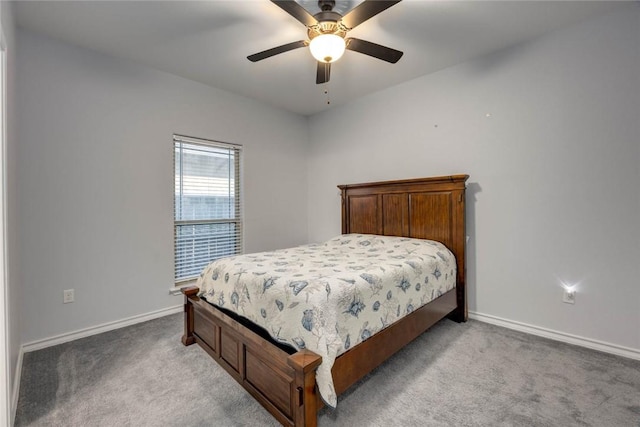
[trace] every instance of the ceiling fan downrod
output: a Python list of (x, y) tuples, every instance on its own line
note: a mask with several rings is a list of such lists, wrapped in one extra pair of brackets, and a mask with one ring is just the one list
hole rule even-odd
[(318, 5), (321, 11), (331, 11), (335, 5), (335, 0), (318, 0)]

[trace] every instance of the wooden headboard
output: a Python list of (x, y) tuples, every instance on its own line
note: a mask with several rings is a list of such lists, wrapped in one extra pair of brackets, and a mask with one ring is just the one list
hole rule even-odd
[(344, 185), (339, 185), (342, 195), (342, 233), (358, 233), (408, 237), (441, 241), (455, 254), (457, 262), (457, 276), (456, 287), (457, 309), (452, 315), (455, 321), (467, 321), (467, 305), (465, 275), (466, 264), (465, 255), (465, 185), (468, 175), (449, 176)]

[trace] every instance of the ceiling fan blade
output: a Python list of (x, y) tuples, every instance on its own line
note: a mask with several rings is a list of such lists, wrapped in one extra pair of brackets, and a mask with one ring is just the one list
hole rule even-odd
[(369, 19), (392, 6), (401, 1), (402, 0), (365, 0), (345, 15), (341, 21), (347, 28), (352, 29)]
[(303, 47), (307, 46), (308, 42), (304, 40), (294, 42), (290, 43), (276, 47), (254, 54), (250, 55), (246, 58), (250, 60), (250, 61), (255, 62), (268, 58), (272, 56), (292, 50)]
[(304, 25), (308, 27), (317, 24), (317, 20), (305, 9), (298, 3), (293, 0), (270, 0), (275, 4)]
[(330, 72), (331, 64), (329, 63), (320, 62), (318, 61), (317, 71), (316, 84), (322, 84), (328, 82), (330, 78)]
[(390, 63), (396, 63), (402, 56), (404, 52), (387, 47), (378, 44), (355, 38), (348, 38), (346, 41), (346, 49), (361, 53), (370, 56), (383, 60)]

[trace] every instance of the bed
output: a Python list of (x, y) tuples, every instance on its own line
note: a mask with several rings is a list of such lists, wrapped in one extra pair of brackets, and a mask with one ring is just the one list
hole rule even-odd
[[(343, 352), (334, 361), (331, 372), (335, 394), (340, 395), (358, 380), (444, 317), (461, 322), (467, 319), (465, 275), (465, 185), (468, 175), (451, 176), (360, 184), (340, 185), (342, 200), (342, 234), (347, 235), (344, 240), (362, 239), (361, 235), (397, 236), (441, 242), (455, 257), (455, 269), (451, 270), (455, 276), (455, 288), (438, 293), (437, 297), (419, 308), (411, 309), (405, 316)], [(185, 304), (183, 345), (197, 343), (280, 422), (284, 425), (313, 426), (317, 425), (317, 411), (323, 404), (316, 381), (316, 371), (322, 363), (322, 356), (304, 346), (287, 346), (273, 338), (273, 332), (269, 333), (246, 319), (224, 308), (224, 304), (215, 306), (206, 301), (205, 297), (216, 302), (212, 294), (205, 294), (197, 287), (184, 288)]]

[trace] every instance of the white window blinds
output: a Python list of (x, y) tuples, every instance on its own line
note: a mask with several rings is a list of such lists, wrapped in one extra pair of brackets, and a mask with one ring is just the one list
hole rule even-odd
[(174, 135), (174, 171), (175, 181), (174, 206), (175, 270), (175, 282), (190, 280), (198, 276), (211, 260), (242, 253), (242, 210), (240, 188), (240, 166), (241, 146), (237, 145)]

